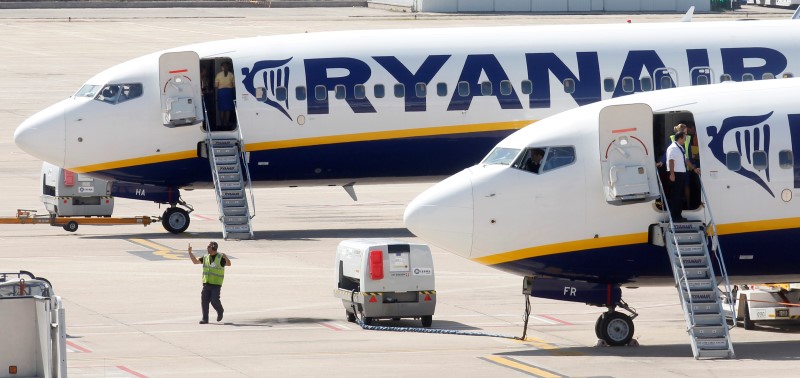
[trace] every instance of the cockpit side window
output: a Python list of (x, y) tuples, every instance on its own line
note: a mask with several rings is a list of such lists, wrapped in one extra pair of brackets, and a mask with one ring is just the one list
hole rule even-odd
[(87, 97), (92, 98), (96, 96), (101, 87), (100, 85), (93, 85), (87, 84), (83, 86), (75, 93), (74, 98)]
[(133, 83), (131, 84), (111, 84), (104, 86), (102, 90), (96, 95), (95, 100), (111, 104), (117, 104), (141, 97), (143, 91), (142, 84)]
[(481, 164), (486, 165), (509, 165), (513, 162), (519, 153), (520, 149), (497, 147), (483, 160)]
[(536, 147), (528, 148), (513, 165), (513, 167), (522, 170), (537, 174), (542, 174), (574, 163), (575, 159), (575, 154), (574, 147), (570, 146), (552, 146), (550, 147)]

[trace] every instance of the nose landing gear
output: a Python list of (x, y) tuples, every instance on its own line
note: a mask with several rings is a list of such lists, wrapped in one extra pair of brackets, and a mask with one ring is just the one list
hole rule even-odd
[(616, 306), (609, 306), (608, 311), (600, 315), (597, 320), (595, 326), (595, 333), (599, 340), (609, 346), (616, 346), (631, 345), (632, 340), (634, 333), (634, 328), (633, 319), (639, 315), (631, 308), (621, 300), (619, 306), (632, 314), (632, 317), (614, 310)]
[[(177, 204), (174, 204), (165, 210), (162, 216), (162, 224), (165, 229), (171, 233), (176, 234), (182, 233), (189, 227), (190, 221), (189, 213), (195, 210), (192, 207), (180, 199)], [(176, 206), (179, 204), (189, 209), (188, 211)]]

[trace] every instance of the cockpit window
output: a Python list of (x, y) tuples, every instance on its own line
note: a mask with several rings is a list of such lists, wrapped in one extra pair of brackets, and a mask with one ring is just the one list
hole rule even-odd
[(527, 149), (513, 165), (513, 167), (522, 170), (537, 174), (541, 174), (573, 163), (575, 159), (574, 147), (568, 146), (554, 146), (550, 147), (532, 147)]
[(83, 86), (75, 93), (74, 97), (76, 98), (83, 97), (87, 97), (91, 98), (95, 96), (101, 87), (102, 86), (96, 85), (90, 85), (88, 84)]
[(493, 150), (482, 162), (483, 165), (510, 165), (515, 159), (519, 153), (521, 149), (506, 148), (498, 147)]
[(136, 84), (111, 84), (104, 86), (102, 90), (96, 95), (95, 100), (111, 104), (118, 104), (142, 96), (142, 84), (134, 83)]

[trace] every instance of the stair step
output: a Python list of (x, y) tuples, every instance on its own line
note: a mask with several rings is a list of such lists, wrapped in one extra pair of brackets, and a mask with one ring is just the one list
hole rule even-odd
[(251, 236), (249, 232), (244, 233), (234, 232), (231, 232), (227, 233), (227, 238), (230, 239), (247, 240), (251, 239)]
[(720, 311), (720, 304), (715, 302), (710, 302), (708, 303), (693, 303), (692, 306), (693, 312), (698, 316), (697, 314), (714, 314), (719, 315)]
[(241, 176), (238, 172), (236, 173), (220, 173), (219, 172), (218, 177), (221, 182), (236, 181), (241, 181)]
[(221, 191), (221, 197), (224, 199), (242, 199), (244, 194), (244, 191), (240, 190), (223, 190), (225, 191)]
[(236, 206), (238, 207), (223, 207), (223, 212), (225, 216), (246, 216), (247, 214), (247, 208), (245, 207), (240, 207)]
[(701, 244), (704, 239), (704, 234), (697, 232), (678, 232), (674, 234), (677, 241), (679, 245), (688, 244)]
[(238, 154), (238, 149), (234, 147), (224, 147), (222, 148), (214, 148), (214, 154), (216, 157), (225, 156), (234, 156)]
[(691, 295), (691, 299), (693, 303), (697, 303), (716, 302), (717, 300), (716, 291), (692, 291)]
[(224, 225), (226, 232), (231, 233), (249, 233), (250, 231), (250, 226), (246, 224), (240, 224), (236, 225)]
[(717, 338), (725, 338), (725, 327), (718, 325), (716, 326), (695, 326), (692, 330), (693, 335), (698, 339)]
[(727, 358), (732, 357), (726, 347), (725, 349), (704, 349), (698, 350), (698, 357), (719, 358)]
[(697, 339), (696, 342), (698, 349), (707, 350), (728, 350), (728, 339), (724, 337), (718, 337), (720, 338), (715, 338)]
[(238, 141), (235, 139), (213, 139), (211, 142), (211, 146), (215, 148), (227, 147), (231, 147), (236, 146), (236, 145)]
[(715, 314), (699, 314), (695, 313), (694, 318), (694, 323), (698, 326), (720, 326), (723, 324), (722, 317), (719, 313)]
[(233, 155), (235, 156), (216, 156), (214, 161), (217, 166), (222, 165), (226, 165), (237, 164), (238, 162), (238, 156)]
[(240, 168), (238, 164), (233, 164), (235, 165), (217, 165), (216, 168), (218, 174), (232, 174), (234, 173), (239, 174), (240, 170)]
[[(693, 256), (685, 256), (683, 253), (683, 248), (681, 248), (681, 259), (680, 259), (683, 264), (685, 268), (697, 267), (699, 266), (706, 267), (708, 266), (707, 262), (707, 258), (703, 255)], [(702, 252), (702, 247), (700, 247), (700, 248)]]
[[(686, 245), (680, 245), (680, 256), (686, 257), (691, 256), (705, 256), (705, 252), (704, 248), (702, 244), (690, 244)], [(677, 254), (677, 251), (673, 253)]]
[(234, 225), (245, 224), (247, 223), (249, 218), (246, 216), (223, 216), (223, 223), (226, 225)]
[(235, 190), (241, 190), (243, 187), (243, 183), (240, 181), (220, 181), (218, 185), (219, 189), (224, 191)]
[[(715, 286), (711, 280), (707, 279), (703, 279), (699, 280), (688, 280), (688, 286), (691, 291), (706, 291), (713, 290)], [(681, 284), (681, 288), (686, 292), (687, 290), (683, 281)]]
[(242, 208), (247, 205), (246, 204), (246, 200), (242, 198), (232, 198), (228, 199), (224, 198), (222, 200), (223, 209), (228, 208)]
[(685, 276), (688, 280), (692, 280), (709, 279), (710, 277), (710, 272), (709, 268), (687, 268), (685, 270), (686, 276)]

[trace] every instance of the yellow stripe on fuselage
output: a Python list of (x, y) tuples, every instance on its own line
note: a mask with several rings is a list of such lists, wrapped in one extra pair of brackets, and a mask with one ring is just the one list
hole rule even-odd
[[(648, 233), (638, 233), (633, 234), (587, 239), (528, 248), (481, 257), (472, 260), (485, 265), (493, 265), (544, 256), (594, 249), (647, 243)], [(773, 231), (785, 229), (800, 228), (800, 218), (786, 218), (780, 219), (733, 223), (717, 225), (718, 235), (728, 235), (755, 232)]]
[[(393, 130), (355, 134), (335, 135), (297, 139), (246, 144), (247, 151), (257, 151), (345, 143), (431, 136), (507, 130), (518, 130), (536, 121), (530, 120), (463, 125), (434, 127), (428, 128)], [(68, 168), (71, 171), (78, 173), (85, 173), (179, 160), (197, 157), (197, 152), (192, 150), (113, 161), (90, 165)]]

